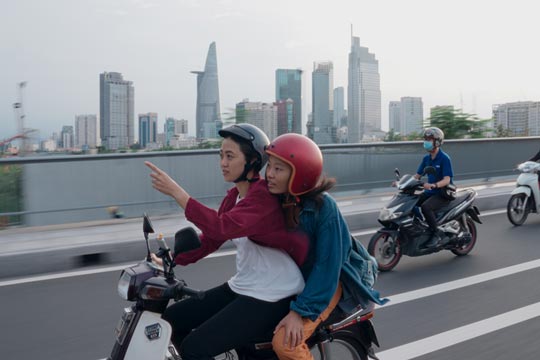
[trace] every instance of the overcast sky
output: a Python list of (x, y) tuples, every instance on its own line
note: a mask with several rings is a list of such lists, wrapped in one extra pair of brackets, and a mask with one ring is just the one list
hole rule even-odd
[(362, 45), (378, 58), (381, 81), (383, 129), (388, 127), (388, 102), (407, 96), (423, 97), (425, 117), (433, 105), (451, 105), (484, 118), (490, 118), (492, 104), (519, 101), (540, 101), (539, 5), (536, 0), (491, 1), (469, 0), (380, 0), (376, 1), (350, 0), (271, 0), (2, 0), (0, 19), (0, 139), (17, 132), (12, 104), (17, 100), (17, 82), (28, 81), (23, 95), (28, 127), (39, 129), (42, 139), (61, 129), (62, 125), (73, 125), (75, 114), (99, 114), (99, 74), (105, 71), (121, 72), (125, 79), (132, 81), (135, 89), (135, 113), (158, 112), (160, 132), (166, 116), (188, 119), (191, 135), (194, 129), (196, 94), (196, 78), (190, 71), (203, 69), (209, 44), (215, 40), (217, 48), (221, 111), (228, 112), (242, 99), (267, 102), (273, 101), (275, 68), (300, 68), (304, 70), (304, 124), (311, 107), (311, 73), (314, 61), (331, 60), (334, 64), (334, 86), (347, 86), (347, 69), (351, 24)]

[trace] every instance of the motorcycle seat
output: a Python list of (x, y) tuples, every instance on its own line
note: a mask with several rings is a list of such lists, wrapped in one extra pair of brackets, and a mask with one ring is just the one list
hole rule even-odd
[(441, 208), (437, 210), (436, 214), (437, 218), (464, 202), (469, 200), (474, 197), (475, 191), (471, 189), (464, 189), (457, 192), (457, 197), (456, 199), (449, 202), (448, 204)]

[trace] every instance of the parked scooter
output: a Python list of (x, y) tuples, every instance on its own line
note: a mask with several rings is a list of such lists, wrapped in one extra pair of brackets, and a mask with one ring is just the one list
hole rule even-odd
[[(432, 232), (425, 220), (420, 208), (417, 204), (422, 191), (424, 182), (408, 174), (401, 177), (398, 169), (395, 169), (397, 187), (399, 191), (381, 211), (378, 220), (384, 226), (372, 236), (367, 251), (376, 258), (380, 271), (390, 271), (397, 265), (402, 255), (413, 256), (421, 256), (444, 250), (449, 250), (456, 255), (461, 256), (467, 255), (474, 247), (477, 237), (477, 231), (475, 222), (481, 223), (479, 218), (480, 212), (473, 203), (478, 193), (472, 189), (464, 189), (457, 192), (456, 199), (436, 212), (438, 226), (444, 233), (441, 243), (437, 247), (424, 249), (423, 245), (427, 242)], [(425, 175), (435, 171), (434, 167), (426, 167)]]
[(521, 173), (516, 182), (516, 189), (513, 190), (507, 205), (507, 215), (509, 220), (513, 225), (518, 226), (522, 225), (526, 220), (529, 213), (540, 213), (540, 185), (538, 175), (537, 175), (540, 171), (540, 163), (531, 161), (526, 161), (526, 162), (519, 164), (517, 168)]
[[(118, 283), (118, 293), (125, 300), (133, 302), (132, 306), (125, 308), (116, 329), (116, 336), (114, 346), (108, 360), (182, 360), (170, 340), (172, 330), (170, 324), (161, 318), (170, 300), (180, 301), (187, 297), (204, 297), (204, 292), (189, 288), (183, 280), (176, 278), (173, 269), (175, 265), (171, 252), (161, 234), (157, 238), (160, 250), (155, 254), (163, 260), (163, 267), (152, 263), (148, 241), (148, 235), (154, 232), (149, 219), (145, 214), (143, 225), (143, 231), (148, 251), (146, 259), (123, 270)], [(367, 360), (368, 356), (377, 360), (371, 344), (379, 345), (375, 332), (370, 319), (374, 314), (374, 303), (367, 308), (358, 308), (353, 314), (345, 314), (337, 310), (333, 312), (327, 321), (322, 324), (307, 341), (315, 359)], [(271, 344), (272, 334), (269, 334), (268, 341), (250, 345), (216, 357), (216, 359), (261, 360), (277, 360)], [(174, 255), (200, 247), (199, 237), (193, 228), (189, 227), (178, 231), (175, 235)]]

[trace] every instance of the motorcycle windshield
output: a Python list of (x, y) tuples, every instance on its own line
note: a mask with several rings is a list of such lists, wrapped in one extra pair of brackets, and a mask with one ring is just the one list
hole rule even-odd
[(421, 181), (418, 180), (414, 178), (415, 177), (409, 174), (405, 174), (399, 181), (397, 185), (397, 186), (399, 190), (405, 190), (412, 189), (418, 186)]
[(396, 206), (401, 204), (400, 211), (407, 212), (412, 210), (412, 209), (416, 204), (418, 200), (418, 196), (410, 194), (402, 193), (398, 193), (392, 198), (386, 206), (386, 208), (392, 208)]

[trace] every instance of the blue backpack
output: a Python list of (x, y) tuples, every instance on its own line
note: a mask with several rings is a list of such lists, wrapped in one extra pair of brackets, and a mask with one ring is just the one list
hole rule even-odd
[(381, 299), (379, 292), (373, 288), (377, 278), (378, 271), (378, 267), (376, 259), (370, 255), (362, 244), (358, 240), (351, 236), (351, 251), (349, 257), (349, 262), (343, 267), (340, 278), (342, 284), (343, 292), (342, 298), (339, 304), (340, 308), (347, 313), (351, 313), (357, 309), (359, 305), (363, 307), (367, 307), (370, 301), (383, 306), (389, 299)]

